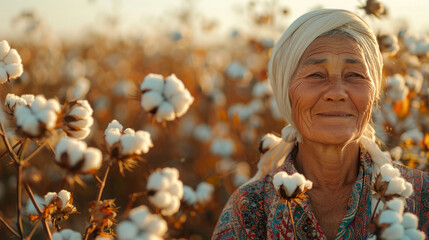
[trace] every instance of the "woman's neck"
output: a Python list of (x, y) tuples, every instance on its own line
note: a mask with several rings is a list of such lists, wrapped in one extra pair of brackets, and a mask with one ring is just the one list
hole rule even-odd
[(330, 145), (326, 145), (314, 142), (304, 140), (299, 146), (295, 164), (298, 172), (303, 173), (305, 177), (313, 182), (313, 188), (321, 190), (328, 190), (335, 191), (354, 183), (357, 177), (359, 161), (359, 143), (355, 142), (349, 143), (344, 146)]

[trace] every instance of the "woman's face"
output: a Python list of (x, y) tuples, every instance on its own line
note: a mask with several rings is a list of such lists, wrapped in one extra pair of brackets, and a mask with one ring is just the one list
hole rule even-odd
[(301, 59), (296, 72), (291, 82), (289, 89), (290, 98), (295, 126), (302, 136), (304, 141), (308, 140), (325, 144), (342, 144), (356, 139), (361, 136), (369, 120), (372, 106), (375, 96), (375, 86), (368, 73), (362, 51), (354, 40), (343, 35), (322, 36), (314, 40), (305, 51)]

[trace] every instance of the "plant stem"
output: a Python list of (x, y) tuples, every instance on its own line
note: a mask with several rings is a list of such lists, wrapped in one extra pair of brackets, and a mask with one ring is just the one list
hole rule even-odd
[(106, 184), (107, 177), (109, 173), (110, 167), (110, 165), (108, 165), (108, 166), (105, 173), (102, 183), (101, 183), (97, 198), (97, 201), (100, 201), (102, 196), (103, 191)]
[(47, 239), (52, 240), (52, 235), (49, 228), (47, 220), (42, 214), (42, 211), (38, 205), (36, 201), (33, 193), (31, 189), (27, 183), (24, 184), (24, 185), (28, 195), (30, 195), (29, 196), (39, 215), (42, 215), (43, 219), (43, 226), (45, 234)]
[(31, 238), (34, 234), (41, 221), (41, 219), (39, 218), (33, 227), (31, 231), (28, 236), (23, 239), (27, 240), (30, 240)]
[(20, 237), (18, 233), (5, 221), (7, 220), (4, 220), (0, 215), (0, 222), (3, 223), (4, 226), (14, 235), (18, 238)]
[(22, 165), (20, 164), (18, 165), (17, 178), (17, 222), (18, 230), (21, 240), (23, 237), (23, 230), (21, 212), (21, 190), (22, 186), (21, 183), (22, 169)]
[[(5, 152), (0, 155), (0, 159), (4, 157), (5, 155), (9, 153), (9, 152), (7, 149)], [(21, 144), (22, 144), (22, 142), (18, 142), (11, 148), (14, 149)]]
[(38, 146), (38, 148), (28, 156), (22, 160), (22, 162), (26, 162), (36, 155), (42, 148), (43, 150), (44, 145), (45, 147), (47, 143), (46, 142)]
[(2, 133), (2, 138), (5, 144), (8, 151), (12, 158), (15, 162), (18, 162), (18, 157), (12, 148), (7, 137), (4, 127), (3, 123), (0, 122), (0, 126), (3, 134)]
[(371, 220), (370, 222), (373, 223), (376, 212), (377, 209), (381, 199), (379, 198), (376, 204), (374, 211), (372, 215)]
[(294, 239), (297, 239), (296, 233), (295, 226), (293, 219), (292, 213), (291, 209), (290, 202), (288, 199), (287, 202), (289, 213), (289, 218), (292, 224), (294, 235)]

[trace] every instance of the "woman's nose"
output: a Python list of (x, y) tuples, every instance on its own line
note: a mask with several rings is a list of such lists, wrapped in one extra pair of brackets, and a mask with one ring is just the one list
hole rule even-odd
[(348, 99), (348, 95), (345, 89), (344, 83), (343, 82), (340, 77), (332, 77), (329, 81), (329, 85), (327, 90), (324, 94), (323, 99), (326, 101), (339, 101), (343, 102), (347, 100)]

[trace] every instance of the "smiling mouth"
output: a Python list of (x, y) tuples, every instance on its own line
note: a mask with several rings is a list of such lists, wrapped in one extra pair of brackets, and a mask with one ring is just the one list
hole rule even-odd
[(353, 115), (352, 114), (342, 113), (330, 112), (326, 112), (328, 113), (320, 113), (316, 115), (324, 117), (338, 118), (342, 118), (353, 117)]

